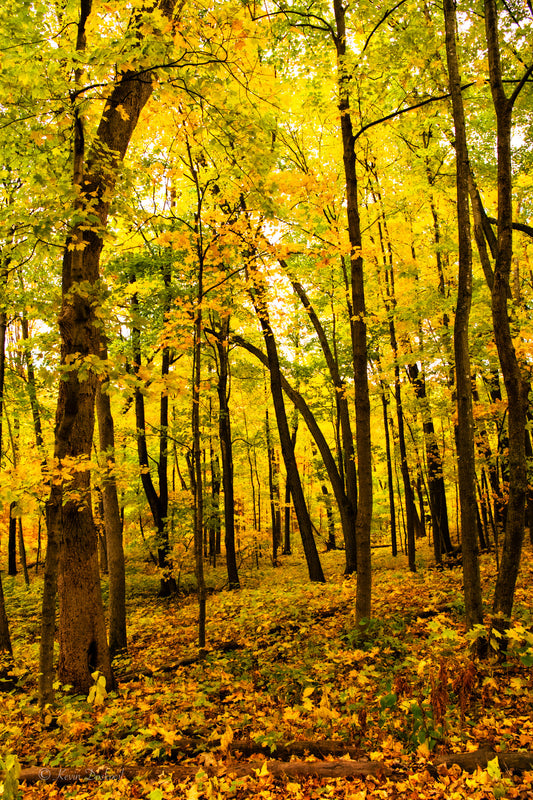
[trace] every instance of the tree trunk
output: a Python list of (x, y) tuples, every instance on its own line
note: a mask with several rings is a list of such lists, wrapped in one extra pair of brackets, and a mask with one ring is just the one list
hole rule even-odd
[[(90, 463), (94, 426), (94, 411), (98, 377), (91, 367), (91, 360), (100, 356), (100, 323), (95, 313), (100, 301), (99, 261), (118, 173), (141, 112), (152, 92), (152, 74), (127, 71), (119, 76), (106, 101), (90, 153), (86, 157), (84, 123), (79, 107), (73, 105), (75, 129), (72, 183), (76, 193), (74, 211), (81, 220), (69, 230), (63, 258), (62, 301), (59, 318), (62, 374), (57, 404), (54, 453), (57, 475), (47, 505), (49, 559), (46, 566), (41, 647), (41, 703), (52, 700), (53, 617), (56, 561), (55, 553), (59, 550), (59, 678), (79, 691), (86, 692), (92, 683), (91, 672), (96, 669), (105, 676), (109, 685), (113, 684), (105, 626), (97, 558), (97, 539), (90, 501)], [(85, 28), (91, 9), (91, 0), (82, 0), (76, 47), (77, 52), (85, 51), (86, 35)], [(166, 0), (160, 9), (168, 16), (173, 12), (174, 0)], [(81, 83), (82, 71), (78, 68), (75, 74), (76, 88)]]
[[(283, 391), (298, 410), (307, 426), (319, 450), (331, 484), (339, 512), (344, 537), (353, 524), (353, 517), (348, 499), (345, 492), (344, 483), (340, 474), (338, 466), (324, 435), (310, 409), (303, 398), (289, 383), (281, 372), (280, 377)], [(266, 366), (269, 367), (268, 358), (263, 352), (237, 335), (233, 335), (232, 340), (252, 354)]]
[[(4, 401), (5, 367), (5, 341), (7, 325), (7, 316), (5, 310), (1, 308), (0, 313), (0, 462), (3, 455), (2, 444)], [(9, 630), (9, 626), (5, 606), (5, 602), (1, 577), (0, 572), (0, 658), (7, 653), (10, 661), (12, 656), (12, 648)], [(0, 678), (2, 678), (2, 669), (0, 666)]]
[[(298, 295), (308, 314), (317, 334), (335, 390), (336, 400), (338, 406), (341, 434), (346, 490), (346, 495), (349, 507), (348, 512), (352, 518), (352, 525), (345, 531), (346, 575), (356, 573), (357, 565), (355, 524), (357, 508), (357, 478), (355, 464), (354, 442), (349, 411), (347, 389), (345, 381), (341, 377), (337, 363), (322, 325), (300, 282), (291, 280), (293, 288)], [(287, 264), (281, 263), (288, 270)]]
[(273, 565), (277, 566), (277, 560), (278, 550), (281, 543), (281, 523), (279, 463), (272, 439), (268, 409), (267, 407), (265, 415), (265, 429), (267, 449), (268, 469), (269, 493), (271, 524), (272, 558)]
[(192, 406), (191, 423), (192, 437), (191, 482), (194, 500), (194, 537), (195, 571), (196, 577), (199, 614), (198, 619), (198, 643), (200, 648), (205, 647), (206, 639), (206, 603), (207, 595), (204, 575), (203, 554), (203, 496), (201, 458), (200, 425), (200, 388), (201, 366), (202, 322), (203, 275), (202, 264), (200, 260), (198, 280), (197, 305), (194, 320), (192, 394)]
[(270, 323), (265, 294), (265, 289), (261, 279), (257, 274), (255, 265), (250, 265), (249, 272), (253, 287), (251, 294), (252, 301), (262, 329), (267, 353), (270, 377), (270, 384), (284, 463), (292, 497), (310, 577), (311, 581), (325, 582), (324, 576), (312, 530), (312, 526), (308, 511), (292, 444), (283, 397), (281, 375), (276, 343)]
[(389, 507), (391, 531), (391, 544), (392, 556), (396, 557), (398, 553), (397, 542), (396, 517), (394, 493), (392, 457), (391, 449), (388, 412), (389, 400), (385, 383), (380, 379), (381, 391), (381, 397), (383, 413), (383, 422), (385, 434), (386, 457), (387, 463), (387, 479), (389, 503)]
[(371, 565), (371, 529), (373, 500), (370, 403), (368, 381), (368, 368), (364, 279), (356, 165), (355, 141), (350, 113), (349, 80), (349, 71), (345, 62), (347, 53), (345, 22), (346, 9), (341, 0), (333, 0), (336, 25), (337, 77), (345, 178), (348, 227), (350, 246), (350, 284), (353, 315), (351, 327), (354, 375), (354, 389), (356, 420), (356, 439), (358, 478), (358, 499), (356, 523), (357, 580), (356, 597), (356, 622), (370, 618), (372, 582)]
[(492, 293), (492, 310), (494, 334), (508, 399), (509, 459), (509, 498), (504, 540), (493, 602), (493, 612), (501, 617), (504, 626), (511, 616), (523, 540), (527, 478), (525, 448), (525, 431), (527, 416), (529, 386), (523, 378), (513, 341), (509, 315), (508, 304), (513, 247), (512, 242), (512, 178), (511, 155), (511, 121), (514, 102), (533, 70), (533, 66), (529, 67), (514, 89), (510, 99), (506, 97), (501, 73), (497, 10), (495, 0), (485, 0), (484, 5), (491, 91), (497, 123), (498, 197), (498, 217), (496, 255)]
[(226, 562), (229, 588), (234, 589), (240, 588), (235, 549), (234, 482), (233, 459), (230, 412), (229, 404), (229, 334), (230, 320), (229, 316), (224, 316), (221, 321), (220, 336), (215, 340), (218, 353), (218, 377), (217, 390), (219, 402), (219, 431), (222, 465), (222, 476), (224, 496), (224, 509)]
[[(127, 651), (126, 596), (125, 563), (124, 556), (122, 523), (117, 488), (114, 472), (115, 466), (115, 447), (114, 424), (111, 409), (110, 395), (100, 379), (97, 389), (96, 403), (99, 433), (100, 453), (105, 462), (102, 480), (103, 517), (106, 534), (106, 541), (109, 576), (109, 645), (111, 657), (121, 651)], [(107, 362), (107, 347), (102, 343), (102, 359)]]
[(420, 371), (417, 363), (406, 365), (409, 377), (414, 386), (415, 394), (421, 405), (422, 421), (426, 452), (428, 483), (428, 490), (434, 541), (435, 562), (440, 563), (442, 553), (449, 553), (453, 549), (450, 537), (445, 486), (442, 460), (428, 401), (424, 374)]
[(468, 628), (483, 622), (483, 615), (478, 554), (476, 481), (474, 447), (474, 427), (469, 345), (469, 322), (472, 294), (472, 259), (468, 194), (469, 165), (463, 104), (455, 35), (456, 25), (454, 0), (444, 0), (444, 10), (447, 62), (455, 132), (457, 204), (457, 219), (459, 243), (458, 295), (454, 327), (454, 340), (457, 410), (457, 451), (463, 573), (466, 623)]
[[(291, 527), (292, 509), (290, 489), (290, 485), (286, 481), (285, 486), (283, 512), (283, 555), (291, 555)], [(294, 407), (291, 426), (291, 440), (293, 448), (295, 448), (299, 421), (297, 408)]]
[[(135, 408), (137, 439), (137, 448), (142, 484), (151, 512), (157, 536), (157, 561), (161, 574), (159, 596), (164, 597), (173, 594), (176, 590), (176, 583), (172, 573), (172, 565), (170, 557), (170, 546), (167, 522), (168, 510), (168, 393), (163, 389), (160, 398), (159, 458), (157, 469), (159, 494), (155, 487), (150, 470), (145, 417), (145, 404), (139, 376), (142, 362), (141, 351), (141, 334), (136, 318), (138, 311), (138, 297), (135, 291), (131, 297), (132, 316), (133, 318), (131, 336), (134, 368), (137, 379), (135, 387)], [(170, 357), (168, 347), (164, 347), (162, 352), (161, 375), (163, 382), (168, 374)], [(130, 277), (130, 283), (135, 283), (136, 278), (133, 273)]]

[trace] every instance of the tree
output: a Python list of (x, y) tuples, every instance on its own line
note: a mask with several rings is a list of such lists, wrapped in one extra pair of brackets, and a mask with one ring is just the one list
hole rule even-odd
[(283, 397), (280, 367), (276, 343), (270, 321), (266, 298), (266, 289), (255, 262), (256, 254), (252, 254), (247, 265), (251, 284), (250, 295), (263, 333), (269, 368), (271, 390), (284, 463), (297, 518), (311, 581), (324, 582), (325, 580), (315, 542), (308, 510), (295, 457)]
[(360, 622), (371, 617), (371, 589), (372, 585), (370, 536), (372, 516), (373, 490), (371, 448), (371, 426), (368, 372), (366, 311), (363, 262), (354, 133), (350, 110), (349, 74), (347, 62), (346, 9), (341, 0), (333, 0), (336, 28), (334, 39), (336, 49), (338, 93), (344, 169), (346, 184), (346, 201), (350, 250), (349, 254), (351, 299), (353, 316), (350, 321), (352, 340), (354, 376), (354, 391), (356, 414), (356, 447), (358, 471), (358, 501), (356, 523), (357, 577), (356, 620)]
[(513, 107), (521, 91), (533, 72), (533, 63), (526, 68), (509, 97), (505, 93), (501, 64), (497, 9), (495, 0), (485, 0), (484, 9), (490, 85), (497, 126), (498, 198), (498, 218), (494, 275), (491, 298), (494, 335), (507, 394), (509, 442), (509, 497), (503, 551), (494, 594), (493, 611), (502, 617), (504, 627), (511, 614), (523, 540), (527, 477), (525, 451), (525, 431), (527, 415), (529, 386), (523, 376), (513, 341), (509, 310), (510, 280), (513, 253), (512, 232), (512, 189), (511, 140)]
[[(102, 494), (103, 512), (106, 537), (107, 557), (109, 573), (109, 645), (111, 657), (127, 649), (126, 602), (126, 583), (123, 538), (123, 530), (117, 488), (114, 471), (116, 463), (115, 454), (115, 437), (108, 377), (107, 386), (101, 378), (97, 386), (96, 405), (99, 431), (100, 451), (105, 463), (103, 467)], [(103, 348), (101, 355), (103, 362), (107, 361), (107, 348)]]
[(457, 408), (457, 447), (460, 505), (461, 509), (461, 532), (466, 624), (469, 628), (482, 623), (483, 615), (478, 557), (476, 484), (475, 471), (473, 406), (469, 345), (469, 321), (472, 296), (472, 258), (468, 194), (468, 177), (470, 172), (467, 147), (465, 121), (455, 35), (456, 21), (453, 0), (444, 0), (444, 13), (446, 37), (446, 49), (455, 132), (457, 201), (457, 219), (459, 243), (459, 261), (458, 296), (454, 328), (454, 341)]
[(217, 392), (219, 400), (219, 431), (222, 466), (222, 477), (224, 496), (224, 514), (225, 532), (224, 537), (229, 588), (238, 589), (240, 585), (237, 567), (235, 548), (234, 479), (231, 426), (229, 402), (230, 389), (229, 384), (229, 345), (230, 317), (228, 313), (220, 319), (220, 332), (216, 339), (216, 345), (218, 356), (218, 361), (217, 365), (218, 373)]
[[(71, 95), (74, 127), (72, 187), (74, 192), (73, 222), (66, 240), (63, 258), (62, 299), (59, 321), (63, 378), (60, 382), (57, 405), (54, 450), (55, 474), (47, 506), (48, 542), (43, 603), (40, 667), (40, 687), (41, 705), (50, 702), (53, 696), (53, 652), (56, 585), (59, 592), (59, 677), (80, 691), (87, 691), (92, 682), (91, 672), (98, 670), (111, 686), (113, 682), (98, 573), (97, 538), (90, 500), (90, 464), (94, 425), (94, 414), (98, 377), (96, 365), (100, 355), (101, 330), (97, 316), (99, 284), (99, 263), (112, 200), (120, 167), (141, 113), (152, 92), (154, 76), (149, 70), (120, 69), (108, 95), (91, 148), (86, 143), (87, 129), (79, 103), (83, 73), (79, 66), (75, 75), (75, 88)], [(91, 0), (81, 0), (75, 51), (82, 54), (86, 48), (86, 29), (91, 10)], [(170, 17), (174, 11), (175, 0), (163, 0), (158, 7), (163, 16)], [(143, 23), (136, 12), (130, 20), (134, 31)]]

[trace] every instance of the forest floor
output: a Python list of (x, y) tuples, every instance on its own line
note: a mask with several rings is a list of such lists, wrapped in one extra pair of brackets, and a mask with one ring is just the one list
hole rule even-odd
[[(533, 560), (530, 545), (526, 546), (515, 603), (515, 620), (505, 655), (498, 651), (496, 639), (487, 660), (471, 660), (472, 635), (466, 637), (463, 623), (462, 570), (458, 567), (439, 572), (421, 562), (417, 574), (408, 573), (404, 557), (392, 559), (386, 550), (375, 550), (373, 620), (361, 631), (354, 622), (356, 580), (342, 578), (343, 553), (322, 554), (327, 584), (310, 584), (300, 557), (283, 558), (283, 567), (242, 570), (243, 588), (239, 591), (214, 591), (208, 598), (207, 652), (199, 655), (197, 644), (197, 609), (195, 596), (156, 599), (157, 576), (134, 572), (129, 581), (129, 655), (117, 664), (118, 690), (96, 692), (93, 703), (58, 686), (58, 711), (41, 720), (37, 704), (37, 681), (40, 579), (26, 589), (20, 579), (3, 578), (20, 687), (0, 698), (0, 757), (16, 755), (23, 769), (38, 768), (35, 782), (21, 785), (20, 798), (131, 798), (200, 800), (204, 798), (274, 798), (360, 800), (364, 798), (533, 798), (533, 771), (507, 772), (502, 765), (505, 751), (533, 751)], [(485, 746), (503, 755), (468, 773), (452, 763), (438, 764), (438, 753), (465, 753)], [(488, 611), (495, 574), (494, 556), (483, 556), (482, 583)], [(280, 762), (310, 765), (308, 778), (301, 770), (282, 776), (270, 767)], [(45, 780), (58, 768), (65, 779), (85, 775), (85, 781), (59, 787)], [(351, 765), (368, 759), (375, 767), (349, 778)], [(314, 765), (325, 765), (341, 778), (313, 775)], [(209, 579), (224, 585), (223, 571), (216, 571)], [(123, 767), (139, 767), (137, 778)]]

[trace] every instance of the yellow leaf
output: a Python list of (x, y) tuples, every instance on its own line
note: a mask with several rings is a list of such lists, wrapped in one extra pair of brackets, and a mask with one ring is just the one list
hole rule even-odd
[(417, 748), (417, 752), (420, 757), (427, 758), (429, 757), (430, 753), (427, 741), (422, 742)]
[(227, 725), (225, 733), (221, 736), (221, 750), (226, 753), (229, 747), (229, 746), (233, 740), (234, 736), (231, 726)]
[(425, 668), (427, 663), (425, 660), (421, 660), (423, 661), (420, 661), (417, 667), (417, 672), (419, 676), (423, 674)]

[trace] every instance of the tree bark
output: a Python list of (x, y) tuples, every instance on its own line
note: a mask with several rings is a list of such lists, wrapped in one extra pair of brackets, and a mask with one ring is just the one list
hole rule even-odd
[(271, 526), (272, 558), (273, 565), (276, 566), (277, 562), (278, 550), (281, 544), (281, 521), (279, 461), (274, 447), (270, 425), (268, 406), (265, 413), (265, 430), (267, 450), (269, 494)]
[(454, 339), (457, 409), (457, 451), (463, 572), (466, 623), (468, 628), (483, 622), (483, 614), (478, 555), (476, 479), (475, 471), (473, 406), (469, 346), (469, 321), (472, 296), (472, 257), (470, 231), (468, 179), (470, 172), (466, 136), (466, 131), (456, 44), (456, 21), (454, 0), (444, 0), (445, 32), (448, 72), (455, 132), (457, 205), (457, 217), (459, 248), (458, 294), (454, 328)]
[[(356, 573), (357, 565), (355, 523), (357, 508), (357, 478), (355, 464), (354, 442), (350, 418), (346, 383), (341, 377), (336, 360), (330, 346), (322, 325), (302, 285), (295, 280), (291, 280), (293, 288), (299, 297), (307, 312), (317, 334), (335, 390), (336, 400), (338, 404), (343, 454), (343, 461), (346, 486), (345, 490), (348, 506), (347, 513), (352, 517), (352, 525), (343, 531), (345, 542), (346, 562), (345, 575)], [(282, 264), (288, 272), (288, 266), (282, 261)]]
[(427, 396), (425, 378), (417, 363), (406, 365), (409, 377), (414, 387), (416, 397), (420, 402), (427, 464), (428, 488), (433, 531), (435, 556), (437, 564), (441, 562), (442, 553), (447, 554), (453, 550), (450, 537), (445, 486), (442, 460)]
[(221, 321), (220, 335), (216, 339), (216, 345), (218, 353), (218, 377), (217, 390), (219, 402), (219, 431), (222, 467), (222, 477), (224, 496), (224, 512), (225, 532), (224, 537), (229, 588), (234, 589), (240, 588), (235, 549), (234, 480), (231, 426), (229, 403), (229, 336), (230, 320), (229, 316), (224, 316)]
[(354, 390), (356, 421), (356, 439), (358, 482), (358, 498), (356, 524), (357, 579), (356, 598), (356, 621), (360, 622), (371, 617), (372, 576), (371, 571), (371, 530), (373, 499), (370, 403), (368, 381), (368, 368), (364, 277), (354, 134), (350, 112), (349, 75), (346, 60), (347, 50), (345, 20), (346, 8), (341, 0), (334, 0), (333, 4), (336, 24), (335, 42), (337, 57), (337, 77), (343, 157), (346, 186), (347, 217), (350, 246), (350, 285), (353, 316), (351, 327), (354, 375)]
[(512, 109), (518, 94), (533, 70), (533, 65), (528, 68), (508, 99), (505, 94), (501, 72), (497, 9), (495, 0), (485, 0), (484, 5), (490, 84), (497, 125), (498, 197), (498, 217), (496, 254), (492, 292), (492, 311), (494, 334), (508, 400), (509, 460), (509, 497), (504, 540), (500, 565), (496, 583), (493, 605), (493, 612), (501, 618), (502, 626), (506, 626), (511, 615), (523, 541), (527, 484), (525, 441), (529, 387), (522, 375), (512, 336), (508, 306), (513, 248), (512, 239), (512, 192), (511, 135)]
[[(106, 541), (109, 578), (109, 645), (111, 657), (121, 651), (127, 651), (126, 596), (125, 563), (124, 556), (122, 523), (116, 482), (114, 473), (115, 465), (115, 446), (114, 425), (108, 388), (103, 386), (101, 378), (97, 387), (96, 404), (99, 431), (100, 453), (105, 462), (102, 484), (103, 515), (106, 534)], [(107, 349), (103, 343), (102, 359), (107, 362)]]
[[(157, 563), (161, 572), (159, 593), (161, 597), (169, 596), (176, 591), (176, 583), (172, 573), (168, 524), (168, 399), (167, 392), (163, 390), (160, 397), (159, 456), (157, 470), (159, 494), (156, 490), (149, 465), (148, 443), (146, 435), (145, 404), (139, 376), (142, 362), (141, 347), (141, 332), (136, 319), (138, 312), (138, 295), (134, 292), (131, 297), (132, 315), (133, 319), (131, 336), (135, 374), (138, 378), (135, 388), (135, 409), (138, 459), (141, 472), (141, 481), (151, 512), (157, 535)], [(161, 375), (163, 382), (168, 374), (170, 357), (168, 347), (163, 347), (161, 367)], [(136, 278), (133, 273), (130, 277), (130, 283), (135, 283)]]
[(265, 290), (262, 280), (257, 273), (256, 267), (252, 264), (249, 268), (249, 273), (252, 284), (251, 298), (263, 332), (267, 354), (272, 395), (284, 463), (294, 505), (310, 578), (312, 581), (325, 582), (324, 576), (312, 530), (312, 526), (308, 511), (292, 444), (283, 397), (281, 375), (277, 347), (270, 321), (266, 303)]
[[(351, 512), (351, 507), (345, 492), (344, 482), (340, 474), (338, 466), (324, 435), (313, 414), (301, 394), (294, 389), (280, 371), (280, 378), (283, 391), (298, 410), (307, 426), (315, 442), (320, 453), (331, 484), (339, 512), (344, 536), (353, 524), (353, 516)], [(233, 335), (232, 340), (252, 354), (266, 366), (269, 367), (268, 358), (261, 350), (237, 335)]]
[[(53, 622), (55, 607), (55, 574), (59, 554), (59, 678), (79, 691), (87, 691), (92, 683), (91, 672), (98, 670), (113, 684), (99, 579), (96, 532), (90, 503), (90, 464), (94, 427), (94, 412), (98, 377), (91, 364), (100, 354), (100, 321), (95, 314), (100, 301), (99, 261), (118, 173), (141, 112), (152, 92), (153, 80), (151, 73), (126, 71), (119, 76), (106, 101), (90, 153), (86, 156), (84, 123), (79, 108), (73, 104), (75, 127), (72, 182), (77, 195), (73, 210), (81, 220), (71, 228), (67, 237), (63, 259), (61, 312), (59, 316), (62, 376), (57, 404), (54, 451), (56, 477), (47, 503), (48, 547), (43, 604), (43, 625), (41, 641), (41, 704), (52, 700)], [(91, 11), (91, 0), (81, 0), (76, 50), (85, 51), (86, 24)], [(166, 0), (160, 9), (169, 16), (174, 8), (173, 0)], [(77, 88), (83, 73), (78, 69), (75, 78)]]

